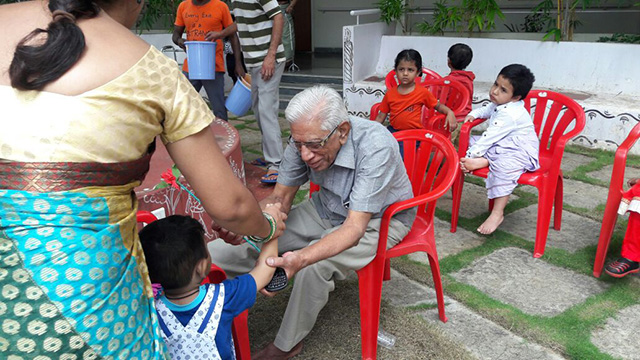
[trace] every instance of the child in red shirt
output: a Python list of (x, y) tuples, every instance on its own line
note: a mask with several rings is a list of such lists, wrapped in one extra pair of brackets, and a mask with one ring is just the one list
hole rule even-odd
[(469, 100), (464, 110), (465, 117), (472, 109), (473, 89), (473, 80), (475, 79), (475, 75), (473, 72), (464, 70), (471, 62), (473, 55), (471, 48), (467, 44), (458, 43), (449, 48), (447, 56), (448, 57), (447, 62), (451, 71), (449, 75), (444, 78), (457, 81), (463, 85), (467, 90), (469, 94)]
[(383, 123), (388, 113), (390, 116), (390, 124), (388, 128), (391, 132), (410, 129), (423, 129), (421, 120), (422, 106), (426, 106), (446, 115), (447, 125), (449, 131), (453, 131), (457, 126), (457, 122), (453, 111), (443, 104), (440, 103), (426, 88), (420, 86), (416, 86), (415, 80), (418, 75), (422, 73), (422, 61), (421, 56), (416, 50), (408, 49), (400, 52), (396, 57), (394, 66), (399, 83), (397, 88), (389, 89), (385, 95), (381, 103), (376, 121)]

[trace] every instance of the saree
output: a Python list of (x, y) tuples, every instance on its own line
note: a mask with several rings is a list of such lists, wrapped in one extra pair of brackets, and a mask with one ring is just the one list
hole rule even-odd
[(17, 359), (165, 359), (165, 348), (159, 332), (148, 274), (136, 227), (136, 200), (133, 190), (148, 171), (150, 153), (138, 160), (121, 163), (40, 163), (0, 162), (0, 320), (0, 352), (7, 358), (12, 355)]

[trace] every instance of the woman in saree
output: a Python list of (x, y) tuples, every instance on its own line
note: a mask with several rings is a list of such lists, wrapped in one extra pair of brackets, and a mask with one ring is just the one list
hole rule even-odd
[(145, 261), (136, 230), (136, 198), (133, 191), (147, 172), (155, 137), (159, 135), (173, 159), (202, 201), (205, 209), (219, 225), (234, 232), (262, 238), (277, 237), (284, 229), (284, 218), (278, 205), (269, 207), (264, 214), (254, 197), (233, 174), (208, 128), (213, 115), (174, 63), (130, 32), (145, 0), (49, 0), (17, 3), (0, 7), (0, 96), (3, 114), (0, 118), (0, 349), (1, 359), (165, 359), (166, 355), (159, 333)]

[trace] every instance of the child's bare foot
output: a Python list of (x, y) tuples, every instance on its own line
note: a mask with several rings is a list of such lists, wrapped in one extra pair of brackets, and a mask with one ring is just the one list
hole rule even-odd
[(486, 167), (490, 164), (487, 162), (489, 161), (484, 158), (480, 157), (481, 158), (464, 158), (460, 159), (461, 165), (463, 167), (463, 171), (469, 172)]
[(481, 224), (477, 231), (482, 234), (488, 235), (494, 232), (497, 228), (504, 220), (504, 215), (502, 214), (492, 212), (488, 218), (487, 218), (483, 224)]

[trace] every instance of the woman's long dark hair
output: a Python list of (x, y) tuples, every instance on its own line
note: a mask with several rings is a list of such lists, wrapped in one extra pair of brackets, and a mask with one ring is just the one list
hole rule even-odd
[(17, 46), (9, 70), (11, 85), (15, 88), (21, 90), (40, 90), (49, 83), (58, 79), (70, 69), (79, 59), (85, 49), (85, 39), (83, 33), (76, 23), (74, 19), (95, 17), (100, 11), (99, 7), (91, 0), (50, 0), (48, 7), (52, 13), (57, 10), (64, 12), (65, 16), (55, 16), (46, 29), (36, 29), (21, 40)]

